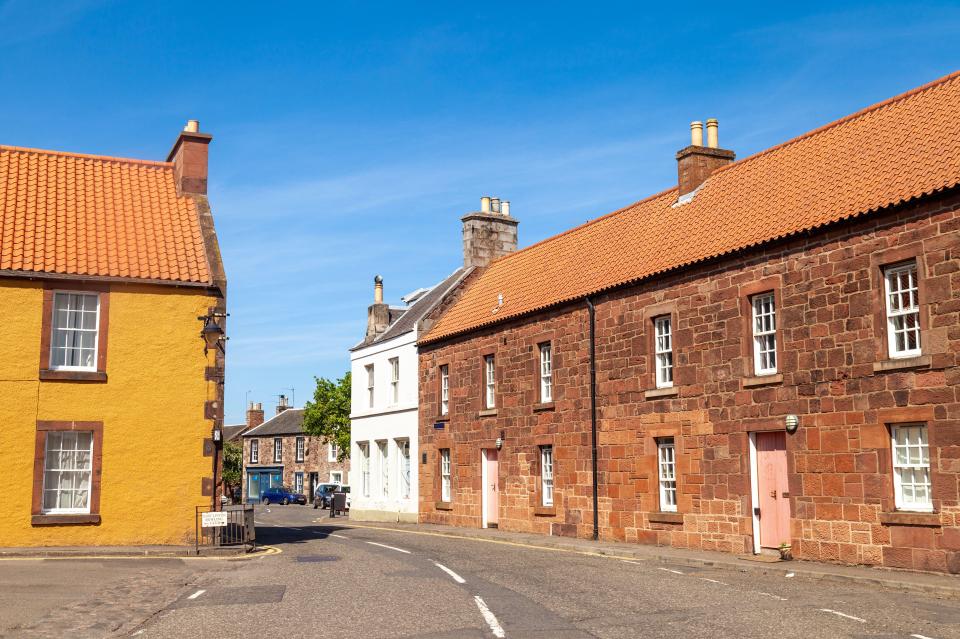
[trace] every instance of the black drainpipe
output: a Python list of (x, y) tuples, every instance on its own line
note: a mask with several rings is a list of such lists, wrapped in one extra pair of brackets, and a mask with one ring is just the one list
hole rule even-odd
[(592, 471), (593, 534), (593, 540), (599, 540), (598, 476), (597, 420), (596, 379), (595, 334), (595, 308), (590, 298), (586, 297), (586, 302), (589, 312), (589, 340), (590, 376), (591, 425)]

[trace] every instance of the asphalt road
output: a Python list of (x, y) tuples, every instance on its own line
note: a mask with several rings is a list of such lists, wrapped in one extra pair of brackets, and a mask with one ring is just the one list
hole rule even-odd
[[(119, 560), (95, 562), (83, 583), (84, 594), (71, 601), (65, 592), (21, 610), (17, 628), (9, 636), (36, 636), (237, 637), (438, 638), (525, 637), (558, 638), (719, 637), (843, 637), (960, 638), (960, 603), (926, 596), (910, 595), (867, 586), (746, 573), (724, 568), (695, 568), (648, 561), (633, 561), (411, 532), (348, 527), (311, 508), (272, 506), (257, 512), (258, 538), (283, 552), (251, 561), (193, 560)], [(20, 580), (29, 577), (38, 593), (56, 573), (65, 570), (81, 578), (83, 562), (43, 562), (26, 572), (25, 562), (0, 563), (0, 634), (10, 629), (3, 608), (16, 605)], [(112, 604), (97, 603), (101, 591)], [(69, 629), (70, 618), (85, 621)], [(90, 625), (100, 614), (103, 618), (95, 628)]]

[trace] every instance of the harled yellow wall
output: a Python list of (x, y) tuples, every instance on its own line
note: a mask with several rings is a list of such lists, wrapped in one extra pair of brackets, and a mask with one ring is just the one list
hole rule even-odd
[[(4, 463), (4, 502), (0, 525), (0, 546), (32, 546), (182, 544), (194, 542), (194, 506), (211, 504), (212, 498), (201, 496), (201, 478), (213, 476), (213, 457), (203, 457), (203, 440), (211, 434), (212, 421), (204, 419), (204, 401), (214, 399), (215, 387), (204, 379), (205, 358), (198, 319), (216, 300), (204, 291), (159, 286), (112, 284), (110, 294), (106, 383), (38, 381), (43, 289), (40, 283), (0, 281), (0, 458)], [(103, 421), (102, 469), (99, 525), (31, 526), (34, 445), (37, 420)]]

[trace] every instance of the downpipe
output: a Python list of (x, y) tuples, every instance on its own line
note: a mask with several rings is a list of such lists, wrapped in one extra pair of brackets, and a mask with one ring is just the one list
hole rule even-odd
[(589, 345), (590, 379), (591, 427), (592, 473), (593, 534), (591, 538), (595, 541), (599, 539), (598, 475), (597, 415), (596, 380), (595, 318), (595, 308), (591, 299), (587, 296), (586, 301), (589, 313)]

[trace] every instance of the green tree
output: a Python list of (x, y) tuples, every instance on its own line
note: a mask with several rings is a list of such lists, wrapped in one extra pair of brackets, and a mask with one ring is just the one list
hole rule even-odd
[(323, 443), (335, 443), (338, 451), (338, 461), (342, 461), (349, 456), (350, 446), (351, 373), (349, 371), (335, 382), (325, 378), (315, 378), (317, 384), (313, 401), (308, 401), (304, 408), (304, 431), (310, 435), (318, 436)]
[(225, 442), (223, 446), (223, 464), (222, 479), (225, 484), (232, 487), (240, 485), (242, 474), (242, 454), (243, 450), (241, 441), (234, 440), (234, 441)]

